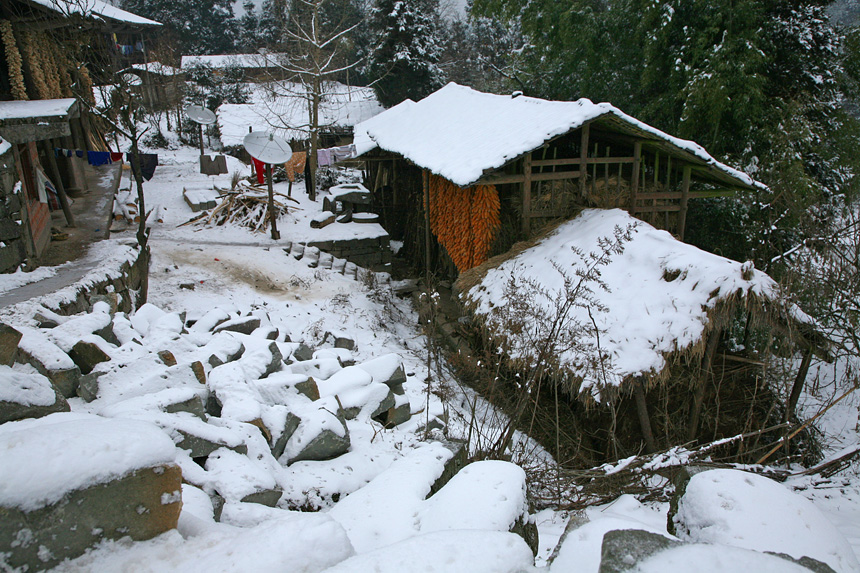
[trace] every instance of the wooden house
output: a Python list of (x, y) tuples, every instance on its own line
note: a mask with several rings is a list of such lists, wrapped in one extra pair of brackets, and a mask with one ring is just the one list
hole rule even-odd
[[(457, 262), (455, 270), (461, 272), (494, 254), (502, 253), (518, 240), (527, 239), (548, 222), (567, 218), (583, 207), (619, 207), (683, 239), (689, 200), (721, 196), (762, 186), (747, 175), (715, 160), (700, 145), (674, 137), (639, 121), (607, 103), (596, 104), (586, 99), (570, 102), (546, 101), (514, 93), (510, 96), (488, 94), (451, 83), (417, 103), (407, 101), (357, 126), (356, 144), (367, 164), (365, 185), (372, 190), (383, 225), (421, 260), (423, 222), (416, 208), (428, 203), (429, 218), (434, 220), (434, 201), (443, 207), (459, 194), (463, 204), (440, 217), (453, 239), (471, 234), (487, 216), (495, 223), (495, 232), (476, 239), (490, 244), (456, 245), (441, 234), (431, 219), (431, 228), (444, 250), (434, 244), (433, 268), (456, 274), (448, 258)], [(480, 189), (487, 206), (475, 209)], [(474, 247), (479, 253), (460, 253)]]
[(72, 123), (80, 120), (80, 108), (78, 100), (71, 98), (48, 100), (0, 102), (0, 137), (3, 141), (4, 153), (0, 154), (0, 216), (0, 240), (4, 241), (0, 253), (0, 272), (14, 271), (24, 260), (35, 260), (43, 254), (51, 239), (50, 195), (54, 195), (71, 222), (64, 191), (83, 181), (79, 162), (68, 158), (59, 161), (54, 154), (55, 145), (62, 141), (72, 141)]
[[(4, 0), (0, 5), (0, 128), (3, 152), (0, 156), (0, 242), (0, 272), (14, 271), (24, 260), (36, 265), (51, 239), (51, 208), (62, 208), (67, 225), (74, 226), (66, 195), (86, 194), (88, 185), (85, 173), (86, 151), (108, 151), (100, 121), (88, 111), (95, 102), (92, 86), (100, 80), (112, 79), (115, 71), (146, 58), (144, 34), (162, 25), (119, 9), (100, 0)], [(75, 150), (72, 156), (55, 154), (55, 149)]]

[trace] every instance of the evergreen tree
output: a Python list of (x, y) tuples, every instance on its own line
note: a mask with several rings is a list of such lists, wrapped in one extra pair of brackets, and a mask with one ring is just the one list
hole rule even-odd
[(439, 9), (438, 0), (377, 0), (371, 14), (370, 26), (373, 36), (373, 41), (364, 70), (367, 77), (371, 79), (379, 101), (388, 108), (408, 98), (418, 100), (428, 95), (443, 85), (445, 77), (438, 65), (440, 60)]
[[(688, 218), (689, 241), (738, 259), (753, 258), (760, 268), (770, 268), (772, 259), (825, 224), (839, 195), (854, 195), (856, 164), (857, 123), (842, 109), (842, 79), (847, 76), (841, 65), (840, 39), (825, 15), (827, 0), (577, 0), (567, 4), (550, 0), (475, 0), (476, 12), (521, 25), (529, 43), (516, 58), (529, 94), (559, 99), (588, 98), (608, 101), (664, 131), (701, 143), (717, 158), (746, 170), (770, 187), (769, 191), (729, 199), (694, 202)], [(856, 74), (860, 64), (847, 70)]]
[(163, 23), (167, 31), (177, 39), (181, 53), (185, 55), (198, 55), (234, 53), (236, 46), (238, 23), (234, 16), (232, 0), (121, 0), (121, 7), (134, 13)]

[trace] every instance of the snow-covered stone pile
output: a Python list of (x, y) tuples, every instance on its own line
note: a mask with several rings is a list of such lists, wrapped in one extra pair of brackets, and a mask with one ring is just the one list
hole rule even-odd
[[(34, 322), (0, 328), (0, 459), (0, 564), (41, 569), (124, 537), (185, 546), (181, 559), (165, 548), (164, 563), (150, 557), (153, 570), (194, 567), (210, 558), (212, 545), (226, 542), (225, 534), (244, 527), (258, 539), (297, 539), (291, 559), (285, 549), (262, 558), (258, 541), (239, 551), (248, 560), (231, 569), (223, 568), (235, 559), (225, 552), (215, 570), (263, 570), (285, 558), (293, 571), (318, 571), (340, 562), (345, 571), (351, 557), (358, 568), (382, 560), (406, 563), (421, 548), (436, 541), (456, 546), (470, 564), (468, 539), (499, 554), (493, 559), (515, 570), (530, 565), (537, 547), (535, 526), (529, 522), (524, 470), (507, 462), (477, 462), (451, 479), (465, 461), (465, 449), (457, 442), (422, 442), (425, 426), (441, 427), (445, 420), (425, 414), (427, 404), (407, 398), (410, 374), (397, 353), (357, 361), (355, 341), (340, 333), (328, 333), (315, 348), (291, 339), (291, 325), (261, 309), (213, 308), (192, 318), (147, 304), (130, 316), (103, 299), (85, 313), (64, 317), (43, 309)], [(121, 569), (120, 561), (135, 558), (113, 547), (107, 552), (115, 562), (84, 567), (94, 570)], [(374, 557), (376, 550), (392, 543), (401, 548)], [(78, 558), (97, 561), (107, 556), (94, 554)], [(307, 509), (327, 511), (316, 515), (300, 512)]]
[(570, 521), (551, 559), (549, 572), (599, 572), (734, 571), (745, 570), (783, 572), (854, 572), (860, 569), (852, 548), (845, 538), (811, 502), (785, 486), (762, 476), (738, 470), (720, 469), (704, 471), (692, 467), (677, 480), (677, 488), (668, 516), (668, 528), (654, 521), (663, 514), (654, 513), (630, 496), (623, 496), (602, 510), (588, 510)]

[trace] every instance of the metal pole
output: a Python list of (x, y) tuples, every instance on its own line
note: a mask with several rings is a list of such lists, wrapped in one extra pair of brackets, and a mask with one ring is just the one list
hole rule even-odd
[(268, 201), (269, 213), (271, 228), (271, 236), (273, 240), (279, 240), (280, 235), (277, 229), (277, 217), (275, 212), (273, 190), (272, 171), (271, 164), (266, 163), (266, 175), (268, 190)]
[(200, 155), (203, 156), (204, 154), (203, 131), (203, 125), (198, 123), (199, 131)]

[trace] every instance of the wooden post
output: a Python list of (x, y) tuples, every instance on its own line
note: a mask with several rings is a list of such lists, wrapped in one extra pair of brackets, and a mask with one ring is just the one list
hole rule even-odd
[(699, 378), (693, 396), (690, 409), (690, 415), (687, 430), (687, 441), (694, 440), (698, 431), (699, 419), (705, 391), (705, 387), (712, 371), (713, 360), (721, 333), (720, 329), (714, 329), (710, 334), (702, 361)]
[(530, 234), (531, 212), (531, 186), (532, 164), (532, 155), (530, 151), (525, 156), (523, 160), (523, 171), (524, 179), (522, 184), (523, 188), (522, 228), (526, 239)]
[(640, 175), (641, 151), (642, 147), (641, 142), (638, 141), (634, 143), (634, 159), (632, 167), (631, 184), (630, 210), (632, 215), (635, 209), (636, 196), (638, 192), (639, 180)]
[(54, 145), (52, 140), (43, 142), (43, 148), (46, 154), (49, 168), (54, 179), (59, 201), (68, 227), (76, 227), (62, 180), (61, 176), (54, 153)]
[(587, 167), (588, 159), (588, 150), (590, 127), (590, 123), (585, 123), (582, 127), (581, 138), (580, 161), (579, 170), (580, 168), (580, 199), (584, 201), (586, 194)]
[(633, 381), (634, 387), (634, 393), (641, 430), (645, 441), (646, 449), (646, 453), (652, 453), (656, 451), (656, 446), (650, 422), (644, 388), (645, 382), (644, 378), (639, 378)]
[(277, 218), (275, 210), (273, 192), (272, 171), (271, 164), (266, 163), (266, 175), (268, 190), (268, 201), (269, 213), (271, 228), (271, 236), (274, 241), (280, 239), (280, 235), (277, 229)]
[(424, 201), (425, 251), (425, 288), (429, 290), (430, 280), (430, 221), (429, 210), (430, 206), (429, 189), (429, 172), (422, 169), (422, 181)]
[(683, 171), (682, 192), (678, 222), (678, 235), (681, 241), (683, 241), (685, 234), (686, 218), (688, 205), (691, 174), (691, 166), (684, 166)]
[(200, 155), (203, 156), (204, 154), (203, 131), (203, 126), (202, 124), (198, 124), (199, 132), (199, 139)]
[(790, 417), (794, 415), (795, 409), (808, 373), (813, 352), (811, 344), (804, 355), (790, 394), (783, 417), (783, 423), (788, 422)]

